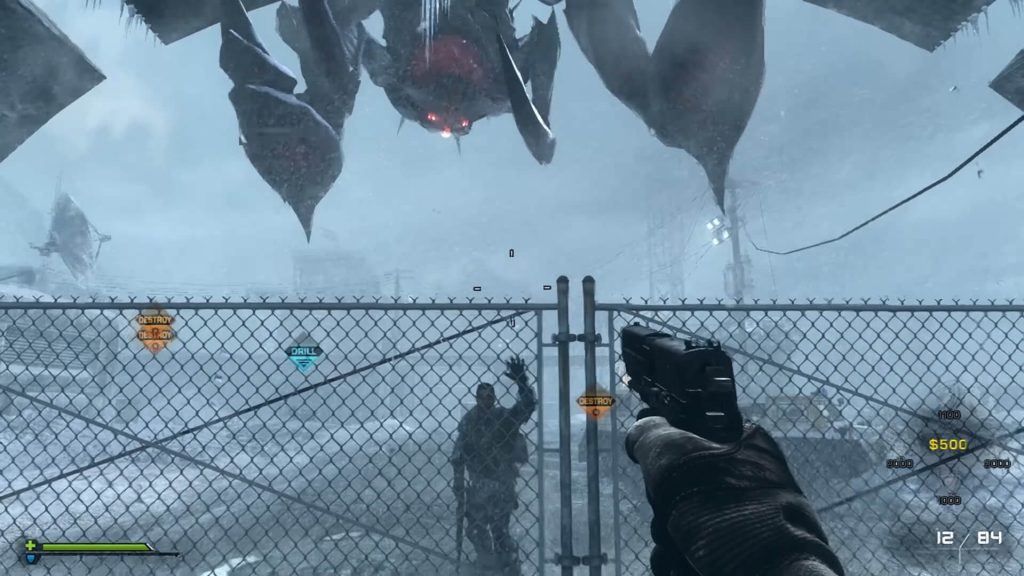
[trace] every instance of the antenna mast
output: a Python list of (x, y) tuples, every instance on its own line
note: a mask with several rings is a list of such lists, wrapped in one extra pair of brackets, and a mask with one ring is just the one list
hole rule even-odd
[(740, 231), (745, 226), (745, 222), (739, 212), (739, 203), (736, 192), (740, 188), (733, 183), (733, 188), (726, 197), (726, 217), (730, 231), (727, 238), (730, 242), (731, 248), (731, 259), (724, 272), (725, 291), (729, 298), (739, 301), (743, 300), (753, 290), (753, 280), (750, 272), (751, 264), (749, 257), (744, 254), (740, 242)]

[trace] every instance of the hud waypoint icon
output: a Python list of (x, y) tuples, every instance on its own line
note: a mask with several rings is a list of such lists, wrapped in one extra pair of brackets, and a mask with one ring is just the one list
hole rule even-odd
[(593, 394), (583, 394), (577, 399), (577, 403), (588, 417), (596, 420), (604, 416), (615, 404), (616, 398), (608, 392), (604, 391), (598, 391)]
[(313, 370), (320, 359), (323, 355), (323, 351), (319, 344), (312, 340), (308, 336), (299, 340), (294, 344), (286, 348), (286, 353), (291, 361), (301, 373), (306, 374)]
[(144, 310), (135, 318), (138, 325), (137, 338), (151, 352), (155, 354), (163, 350), (177, 336), (172, 328), (175, 318), (170, 314), (158, 308)]

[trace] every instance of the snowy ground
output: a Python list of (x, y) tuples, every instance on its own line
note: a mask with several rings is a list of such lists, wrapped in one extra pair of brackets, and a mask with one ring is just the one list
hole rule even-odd
[[(36, 571), (49, 574), (175, 575), (326, 574), (415, 574), (423, 576), (452, 574), (455, 554), (454, 504), (448, 458), (452, 429), (451, 414), (418, 422), (352, 417), (353, 413), (372, 410), (382, 398), (354, 398), (340, 387), (271, 409), (265, 409), (166, 443), (178, 456), (149, 449), (32, 489), (33, 484), (135, 447), (135, 443), (49, 409), (41, 409), (22, 399), (0, 396), (0, 459), (0, 494), (28, 489), (14, 498), (4, 498), (0, 513), (0, 547), (16, 552), (25, 537), (54, 541), (147, 541), (160, 550), (182, 552), (182, 558), (125, 559), (105, 558), (45, 558)], [(210, 358), (161, 366), (145, 368), (159, 388), (139, 396), (126, 380), (119, 391), (133, 399), (120, 414), (134, 416), (115, 425), (141, 437), (152, 438), (236, 409), (240, 397), (254, 402), (292, 388), (293, 372), (268, 371), (265, 358), (221, 358), (211, 364), (241, 363), (227, 372), (208, 368)], [(526, 573), (537, 573), (540, 560), (536, 469), (527, 466), (519, 485), (523, 503), (512, 528), (525, 554)], [(111, 392), (86, 404), (81, 396), (68, 397), (47, 392), (42, 395), (56, 404), (74, 408), (108, 423), (112, 413), (95, 405), (123, 398)], [(19, 554), (0, 554), (0, 574), (16, 573)], [(4, 383), (30, 389), (22, 379), (5, 378)], [(230, 475), (196, 464), (182, 454), (219, 469)], [(466, 542), (464, 559), (472, 555)]]
[[(158, 549), (181, 551), (182, 558), (128, 559), (100, 558), (46, 559), (34, 570), (19, 566), (17, 553), (0, 554), (0, 573), (119, 576), (391, 575), (451, 575), (455, 553), (454, 507), (446, 458), (451, 442), (449, 426), (437, 421), (368, 420), (343, 426), (341, 418), (321, 419), (322, 406), (292, 406), (288, 409), (239, 419), (169, 443), (167, 447), (246, 479), (255, 486), (164, 453), (144, 451), (2, 501), (0, 508), (0, 548), (16, 549), (24, 536), (48, 539), (152, 542)], [(934, 487), (924, 482), (897, 485), (821, 515), (824, 523), (850, 574), (938, 576), (951, 573), (1001, 576), (1024, 573), (1024, 551), (1017, 544), (1024, 536), (1024, 492), (1019, 464), (1009, 472), (983, 471), (977, 458), (964, 463), (971, 498), (958, 510), (937, 508)], [(0, 495), (135, 446), (132, 442), (47, 410), (33, 415), (23, 401), (2, 413), (0, 461)], [(520, 487), (522, 505), (514, 521), (514, 534), (524, 552), (524, 574), (558, 574), (550, 560), (560, 551), (559, 479), (557, 454), (543, 457), (544, 473), (539, 475), (535, 460), (524, 469)], [(602, 549), (612, 559), (605, 574), (646, 575), (649, 512), (635, 475), (620, 479), (617, 536), (614, 486), (607, 479), (600, 484)], [(572, 452), (573, 553), (588, 553), (586, 468)], [(849, 482), (823, 482), (804, 487), (816, 506), (825, 505), (893, 476), (882, 469)], [(958, 540), (982, 530), (1003, 532), (1004, 544), (983, 549), (967, 544), (962, 551), (932, 545), (936, 530), (955, 530)], [(159, 412), (136, 406), (138, 413), (125, 427), (145, 437), (170, 427)], [(188, 390), (191, 397), (203, 390), (192, 373)], [(256, 373), (243, 363), (240, 373)], [(209, 406), (194, 406), (197, 415)], [(268, 376), (274, 387), (284, 385)]]

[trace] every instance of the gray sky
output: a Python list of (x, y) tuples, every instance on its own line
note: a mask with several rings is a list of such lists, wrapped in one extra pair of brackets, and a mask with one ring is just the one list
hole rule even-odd
[[(316, 214), (314, 246), (332, 229), (341, 247), (366, 257), (381, 274), (396, 267), (412, 270), (412, 291), (462, 296), (481, 283), (489, 295), (534, 293), (559, 275), (595, 275), (604, 298), (648, 295), (651, 263), (649, 249), (675, 256), (688, 296), (721, 296), (725, 248), (707, 249), (708, 234), (701, 228), (683, 245), (693, 226), (702, 226), (715, 212), (703, 174), (683, 152), (664, 148), (601, 85), (561, 20), (563, 47), (552, 118), (559, 142), (554, 164), (542, 168), (532, 160), (508, 116), (481, 123), (464, 142), (461, 159), (452, 144), (409, 124), (396, 136), (398, 117), (380, 90), (366, 79), (345, 134), (346, 170)], [(0, 166), (0, 179), (29, 198), (39, 211), (47, 210), (58, 175), (103, 232), (114, 235), (99, 264), (105, 273), (146, 284), (162, 281), (204, 284), (212, 294), (224, 283), (288, 284), (291, 277), (290, 250), (305, 243), (298, 221), (249, 165), (237, 143), (237, 123), (226, 96), (229, 84), (217, 66), (219, 35), (214, 28), (166, 48), (140, 28), (126, 28), (116, 1), (91, 10), (82, 1), (36, 0), (109, 78), (59, 115)], [(750, 237), (774, 248), (789, 248), (836, 234), (938, 177), (1021, 113), (986, 87), (1023, 44), (1024, 20), (1012, 14), (1008, 2), (997, 3), (978, 35), (964, 33), (932, 55), (865, 25), (795, 0), (770, 3), (767, 19), (768, 76), (761, 101), (733, 162), (733, 178), (740, 181)], [(1007, 138), (974, 168), (896, 214), (841, 243), (798, 256), (769, 259), (753, 253), (756, 294), (763, 297), (1015, 297), (1024, 287), (1024, 257), (1021, 253), (1024, 130)], [(294, 71), (297, 63), (273, 32), (273, 8), (255, 13), (254, 22), (270, 49)], [(642, 25), (652, 44), (672, 2), (668, 0), (641, 2)], [(0, 263), (26, 258), (22, 247), (0, 247)], [(663, 228), (647, 238), (651, 218)], [(519, 26), (535, 3), (525, 0)]]

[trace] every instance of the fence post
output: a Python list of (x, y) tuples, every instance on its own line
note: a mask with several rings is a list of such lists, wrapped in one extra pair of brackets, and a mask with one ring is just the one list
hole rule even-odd
[(535, 312), (536, 326), (536, 376), (538, 401), (537, 406), (537, 441), (536, 460), (538, 483), (538, 516), (540, 520), (538, 528), (538, 568), (543, 574), (546, 558), (546, 538), (545, 527), (547, 520), (547, 509), (545, 505), (546, 480), (545, 459), (545, 437), (544, 430), (545, 426), (544, 413), (545, 394), (544, 381), (544, 347), (545, 341), (543, 323), (544, 311)]
[[(612, 490), (613, 512), (613, 524), (612, 528), (614, 547), (615, 575), (621, 576), (623, 564), (622, 556), (621, 519), (621, 506), (620, 485), (621, 481), (619, 456), (619, 448), (622, 441), (619, 437), (620, 413), (619, 401), (615, 401), (609, 415), (611, 419), (610, 450), (613, 475)], [(616, 368), (616, 355), (615, 346), (617, 339), (613, 312), (608, 311), (607, 316), (609, 387), (612, 394), (618, 399), (618, 374)]]
[[(603, 564), (606, 560), (601, 551), (600, 495), (599, 458), (597, 419), (589, 416), (586, 421), (587, 483), (589, 549), (585, 564), (589, 565), (590, 576), (601, 576)], [(583, 280), (583, 295), (584, 323), (583, 338), (585, 353), (585, 389), (587, 395), (592, 396), (597, 394), (596, 373), (596, 346), (598, 339), (595, 327), (595, 282), (593, 277), (587, 275)]]
[(559, 458), (561, 541), (561, 552), (555, 562), (561, 566), (561, 576), (572, 576), (576, 560), (573, 550), (572, 496), (570, 418), (570, 368), (569, 345), (572, 338), (569, 328), (569, 279), (561, 275), (557, 280), (557, 310), (558, 332), (555, 336), (558, 354), (559, 390)]

